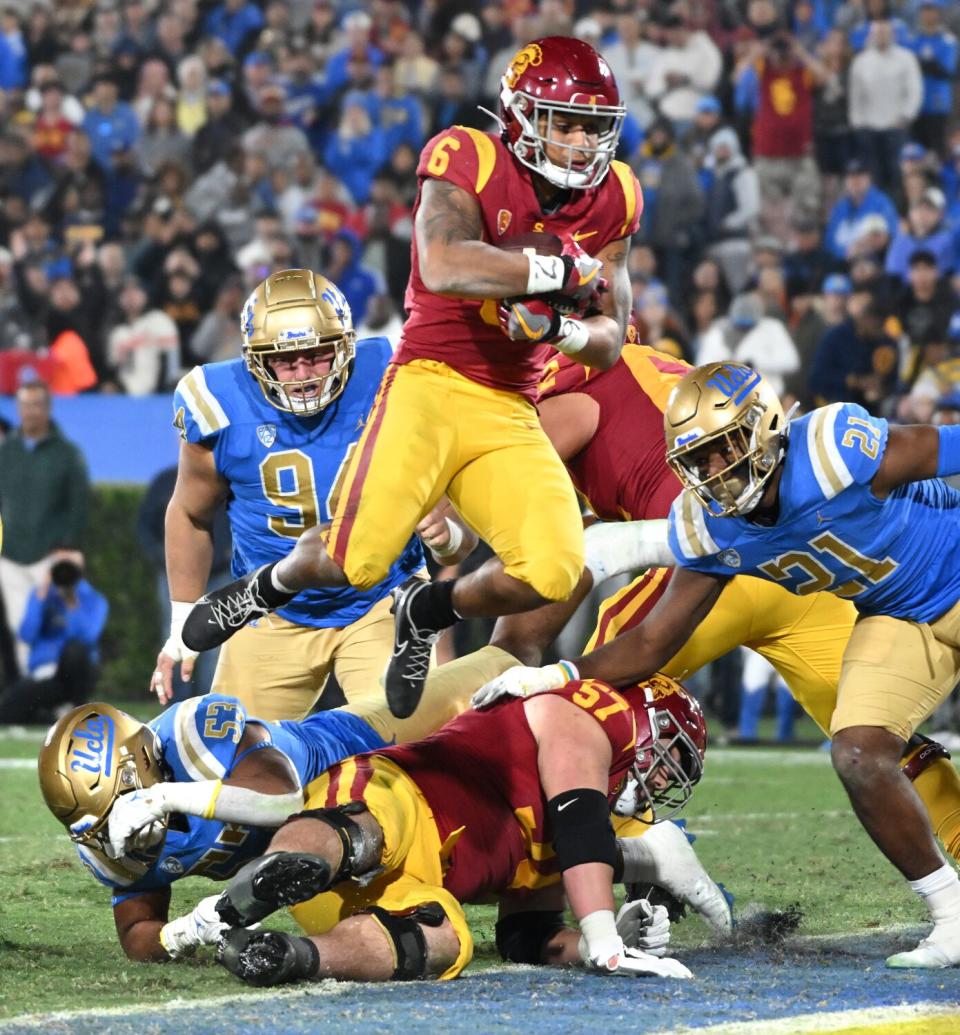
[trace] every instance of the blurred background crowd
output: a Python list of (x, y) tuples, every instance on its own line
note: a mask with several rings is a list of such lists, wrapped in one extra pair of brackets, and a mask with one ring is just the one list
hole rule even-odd
[[(298, 265), (321, 271), (345, 291), (360, 336), (399, 333), (409, 263), (418, 153), (432, 134), (453, 123), (493, 130), (501, 75), (518, 47), (541, 35), (574, 35), (598, 47), (615, 73), (628, 114), (618, 157), (632, 165), (644, 189), (645, 212), (630, 255), (635, 339), (695, 362), (733, 358), (753, 364), (802, 407), (849, 399), (895, 421), (960, 421), (960, 118), (955, 104), (960, 4), (936, 0), (201, 0), (18, 0), (0, 8), (0, 396), (40, 380), (57, 396), (99, 392), (139, 396), (168, 392), (191, 365), (238, 356), (238, 313), (248, 292), (272, 271)], [(22, 457), (5, 475), (15, 490)]]

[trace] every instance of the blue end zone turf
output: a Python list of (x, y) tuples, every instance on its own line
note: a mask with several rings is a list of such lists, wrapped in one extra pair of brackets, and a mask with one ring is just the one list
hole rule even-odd
[[(470, 974), (454, 982), (435, 984), (362, 985), (327, 982), (260, 998), (224, 977), (224, 1001), (205, 1006), (176, 1005), (133, 1012), (90, 1013), (41, 1024), (46, 1029), (101, 1035), (105, 1027), (114, 1035), (274, 1031), (302, 1033), (334, 1030), (339, 1033), (413, 1032), (478, 1033), (534, 1031), (539, 1035), (565, 1035), (573, 1030), (651, 1032), (704, 1027), (723, 1022), (751, 1022), (914, 1003), (954, 1005), (958, 1002), (956, 971), (888, 971), (882, 961), (891, 948), (890, 934), (845, 947), (775, 946), (740, 954), (730, 950), (702, 949), (679, 954), (696, 974), (693, 982), (597, 977), (576, 971), (512, 966)], [(14, 1021), (0, 1024), (0, 1032), (40, 1028)], [(896, 947), (913, 944), (916, 938), (906, 933), (896, 938)]]

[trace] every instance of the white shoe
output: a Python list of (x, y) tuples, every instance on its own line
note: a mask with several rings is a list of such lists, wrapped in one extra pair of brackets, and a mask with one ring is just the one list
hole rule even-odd
[(886, 967), (897, 968), (940, 969), (960, 964), (960, 917), (936, 923), (928, 936), (922, 940), (915, 949), (893, 955), (886, 959)]
[(661, 887), (702, 917), (717, 934), (727, 935), (732, 933), (734, 924), (731, 906), (720, 887), (713, 881), (696, 855), (685, 833), (674, 822), (666, 821), (653, 825), (639, 840), (644, 850), (645, 858), (640, 878), (633, 883), (650, 883)]

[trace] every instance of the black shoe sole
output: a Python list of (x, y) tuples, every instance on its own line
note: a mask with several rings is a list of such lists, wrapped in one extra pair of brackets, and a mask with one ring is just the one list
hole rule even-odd
[(278, 909), (309, 900), (329, 886), (331, 875), (330, 865), (319, 856), (303, 853), (278, 853), (246, 865), (237, 873), (215, 907), (222, 921), (234, 927), (246, 927), (263, 919)]
[[(412, 685), (409, 679), (398, 677), (395, 671), (393, 656), (392, 655), (384, 677), (384, 683), (386, 698), (390, 712), (394, 717), (403, 719), (411, 716), (416, 710), (422, 697), (425, 684), (425, 679), (418, 685)], [(396, 620), (398, 603), (395, 595), (392, 600), (390, 609)], [(403, 583), (399, 589), (407, 589), (408, 583)], [(418, 578), (416, 583), (423, 583)], [(395, 647), (397, 637), (395, 633)]]
[(269, 987), (307, 976), (297, 972), (305, 968), (297, 966), (299, 960), (294, 939), (290, 936), (279, 932), (265, 931), (251, 932), (241, 928), (226, 933), (221, 941), (216, 960), (230, 972), (245, 982), (258, 987)]

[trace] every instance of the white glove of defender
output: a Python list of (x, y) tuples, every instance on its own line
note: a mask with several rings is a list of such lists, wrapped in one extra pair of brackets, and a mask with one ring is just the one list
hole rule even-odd
[(663, 905), (653, 906), (645, 899), (637, 899), (622, 906), (616, 916), (616, 925), (617, 931), (626, 947), (640, 950), (654, 956), (665, 957), (669, 943), (671, 926), (667, 909)]
[(632, 948), (625, 945), (611, 911), (599, 910), (580, 919), (581, 936), (578, 945), (578, 951), (588, 969), (602, 974), (638, 976), (645, 975), (683, 979), (692, 978), (692, 973), (676, 959), (665, 958), (661, 959), (638, 948)]
[(229, 925), (221, 921), (215, 907), (221, 896), (220, 892), (201, 900), (193, 911), (166, 924), (160, 931), (160, 942), (170, 957), (175, 958), (199, 945), (212, 945), (217, 943), (224, 931), (229, 930)]
[(137, 790), (121, 795), (112, 806), (107, 826), (107, 840), (105, 851), (108, 857), (115, 860), (120, 858), (132, 849), (139, 846), (137, 842), (148, 842), (154, 832), (151, 827), (165, 816), (162, 793), (152, 787)]
[(569, 662), (564, 662), (541, 667), (515, 666), (485, 684), (475, 692), (471, 699), (471, 706), (476, 709), (482, 709), (490, 706), (502, 698), (513, 696), (523, 698), (564, 686), (572, 679), (578, 678), (575, 667)]

